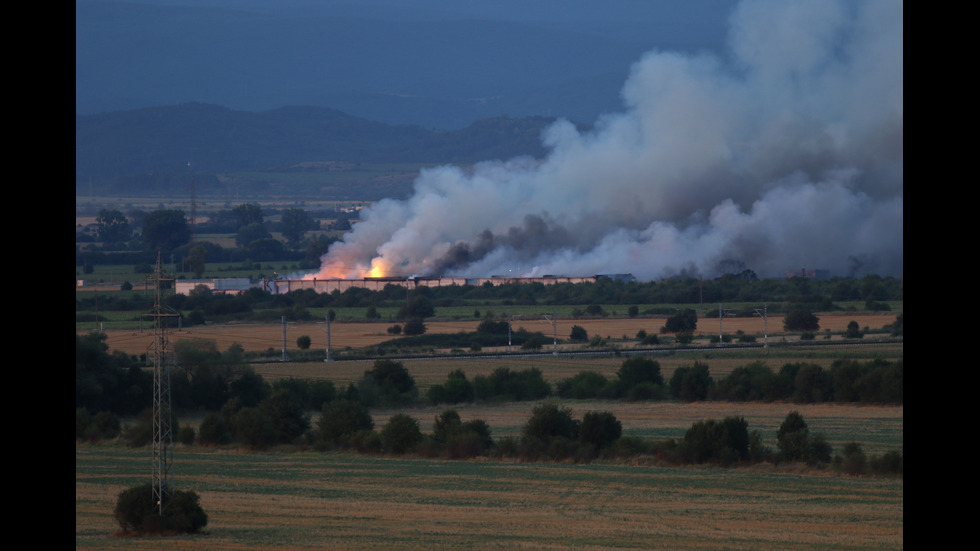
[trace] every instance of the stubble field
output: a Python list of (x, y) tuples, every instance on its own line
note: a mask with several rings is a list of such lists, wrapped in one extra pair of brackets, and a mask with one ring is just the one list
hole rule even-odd
[[(287, 350), (296, 350), (296, 338), (303, 335), (310, 336), (313, 349), (325, 349), (327, 344), (327, 328), (324, 321), (307, 323), (287, 323), (285, 328), (280, 324), (233, 324), (197, 326), (173, 332), (170, 339), (195, 338), (215, 340), (219, 350), (225, 350), (233, 344), (239, 344), (247, 351), (282, 350), (284, 342)], [(624, 336), (634, 338), (638, 331), (643, 330), (650, 334), (657, 334), (665, 322), (665, 318), (601, 318), (597, 319), (558, 319), (556, 329), (545, 319), (515, 320), (512, 324), (514, 331), (523, 328), (532, 332), (540, 331), (550, 338), (556, 331), (559, 339), (567, 340), (572, 327), (577, 325), (582, 327), (591, 335), (620, 339)], [(726, 318), (722, 320), (706, 318), (699, 320), (696, 335), (704, 337), (716, 336), (720, 333), (731, 336), (740, 330), (746, 334), (757, 335), (759, 344), (767, 333), (771, 342), (795, 337), (786, 335), (782, 328), (783, 316), (770, 316), (765, 325), (761, 318)], [(372, 346), (394, 338), (387, 331), (393, 322), (333, 322), (330, 327), (330, 344), (332, 350)], [(861, 328), (879, 329), (895, 321), (895, 313), (877, 314), (859, 314), (820, 315), (820, 332), (840, 333), (852, 321), (856, 321)], [(135, 354), (145, 353), (155, 338), (151, 330), (110, 330), (105, 331), (110, 349)], [(480, 322), (472, 320), (426, 321), (427, 333), (454, 333), (475, 331)], [(581, 349), (583, 345), (562, 345), (569, 349)]]
[[(638, 458), (629, 464), (522, 463), (487, 459), (456, 461), (287, 450), (264, 452), (177, 446), (174, 456), (175, 487), (196, 492), (210, 518), (205, 534), (172, 538), (118, 538), (111, 511), (120, 490), (150, 480), (151, 449), (109, 445), (76, 444), (76, 549), (307, 550), (591, 549), (868, 550), (903, 549), (903, 478), (850, 477), (772, 464), (739, 469), (663, 467), (653, 458)], [(649, 439), (680, 438), (695, 421), (739, 415), (774, 448), (777, 428), (789, 411), (800, 411), (813, 431), (821, 432), (837, 452), (845, 442), (858, 442), (868, 455), (903, 448), (903, 407), (838, 404), (802, 404), (566, 401), (576, 418), (591, 410), (611, 411), (622, 423), (626, 435)], [(461, 368), (470, 378), (504, 366), (514, 370), (536, 367), (551, 384), (590, 368), (611, 377), (623, 360), (619, 357), (588, 358), (548, 354), (527, 358), (404, 360), (421, 391), (444, 380), (450, 371)], [(766, 353), (712, 350), (656, 356), (666, 379), (679, 366), (702, 360), (716, 379), (751, 361), (762, 360), (776, 370), (786, 361), (806, 361), (828, 366), (839, 353), (772, 347)], [(256, 371), (269, 380), (292, 377), (332, 380), (339, 388), (358, 380), (373, 362), (285, 362), (254, 364)], [(284, 340), (281, 325), (191, 328), (171, 337), (214, 339), (222, 351), (235, 342), (250, 350), (280, 349)], [(518, 434), (537, 402), (467, 405), (455, 407), (463, 420), (486, 420), (495, 439)], [(572, 325), (613, 338), (657, 331), (663, 319), (560, 320), (557, 333), (566, 337)], [(335, 323), (331, 328), (332, 348), (369, 346), (389, 339), (387, 324)], [(821, 316), (821, 328), (840, 332), (852, 319), (872, 330), (894, 322), (894, 314)], [(443, 406), (371, 411), (377, 429), (396, 413), (413, 415), (427, 434)], [(147, 349), (152, 335), (109, 331), (107, 340), (111, 348), (139, 354)], [(326, 346), (325, 324), (286, 325), (286, 344), (293, 350), (297, 335), (311, 335), (314, 348)], [(902, 344), (863, 346), (853, 357), (902, 357)], [(724, 319), (724, 332), (761, 334), (761, 319)], [(428, 322), (429, 331), (472, 331), (476, 321)], [(770, 343), (781, 337), (781, 318), (769, 318)], [(538, 319), (514, 323), (547, 333), (551, 326)], [(700, 321), (703, 335), (717, 334), (718, 319)], [(194, 427), (201, 419), (179, 419)]]
[[(175, 486), (197, 492), (210, 519), (204, 535), (151, 539), (115, 537), (111, 510), (119, 491), (148, 479), (151, 450), (111, 446), (76, 445), (76, 549), (309, 550), (591, 549), (844, 550), (903, 549), (903, 479), (854, 477), (769, 465), (732, 469), (658, 466), (654, 458), (639, 458), (627, 464), (524, 463), (486, 459), (462, 461), (298, 451), (244, 453), (235, 449), (207, 449), (177, 446), (174, 456)], [(647, 436), (681, 434), (695, 420), (743, 414), (751, 427), (772, 434), (789, 409), (799, 410), (814, 431), (825, 431), (836, 450), (843, 440), (902, 442), (902, 407), (766, 404), (619, 404), (583, 402), (572, 405), (577, 415), (588, 409), (613, 410), (628, 434)], [(534, 404), (460, 408), (461, 419), (484, 418), (498, 435), (519, 430)], [(423, 408), (412, 412), (428, 432), (437, 410)], [(377, 428), (392, 412), (371, 412)]]

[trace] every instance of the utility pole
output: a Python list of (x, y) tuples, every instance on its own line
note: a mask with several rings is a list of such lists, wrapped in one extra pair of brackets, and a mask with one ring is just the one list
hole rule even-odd
[(719, 303), (719, 344), (723, 344), (723, 328), (722, 321), (726, 312), (722, 307), (722, 303)]
[(287, 356), (286, 331), (286, 316), (281, 316), (282, 332), (282, 357), (281, 361), (285, 362), (288, 361)]
[(333, 362), (330, 351), (331, 345), (331, 333), (330, 329), (331, 319), (330, 313), (329, 311), (325, 318), (326, 320), (326, 355), (325, 362)]
[(557, 329), (557, 313), (555, 308), (554, 315), (550, 318), (545, 314), (545, 319), (551, 322), (553, 327), (554, 339), (554, 349), (553, 354), (558, 355)]
[(755, 309), (755, 314), (761, 316), (764, 322), (764, 348), (768, 348), (768, 341), (767, 318), (767, 304), (764, 304), (764, 306), (761, 313), (760, 313), (759, 309)]
[(153, 309), (147, 314), (154, 319), (155, 338), (151, 348), (153, 360), (153, 391), (152, 418), (153, 459), (152, 490), (154, 503), (158, 514), (162, 514), (171, 494), (171, 479), (172, 445), (173, 441), (170, 380), (172, 367), (176, 357), (170, 345), (168, 328), (165, 319), (175, 317), (179, 318), (180, 314), (162, 305), (164, 281), (174, 281), (164, 276), (160, 255), (158, 251), (156, 270), (147, 278), (155, 282), (155, 296)]
[(508, 353), (512, 352), (511, 348), (512, 342), (512, 321), (513, 317), (510, 311), (508, 311)]

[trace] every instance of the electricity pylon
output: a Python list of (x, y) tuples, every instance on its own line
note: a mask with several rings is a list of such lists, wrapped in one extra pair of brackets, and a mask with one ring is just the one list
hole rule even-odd
[(170, 387), (171, 370), (176, 358), (169, 341), (169, 330), (165, 319), (179, 317), (179, 313), (162, 305), (162, 298), (165, 281), (174, 281), (164, 275), (160, 255), (158, 251), (156, 270), (146, 279), (155, 283), (155, 296), (153, 309), (144, 315), (153, 318), (155, 335), (149, 351), (153, 358), (153, 402), (152, 406), (153, 458), (152, 490), (156, 510), (160, 515), (169, 501), (171, 486), (171, 470), (173, 437), (172, 430), (171, 395)]

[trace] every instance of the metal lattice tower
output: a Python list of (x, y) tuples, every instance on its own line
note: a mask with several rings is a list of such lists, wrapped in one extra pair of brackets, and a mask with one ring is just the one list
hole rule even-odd
[(170, 382), (172, 369), (176, 357), (171, 347), (166, 319), (178, 317), (180, 314), (162, 305), (164, 282), (174, 280), (165, 276), (161, 262), (160, 253), (158, 252), (156, 269), (147, 279), (155, 283), (155, 297), (153, 309), (145, 315), (154, 319), (155, 338), (149, 350), (153, 360), (153, 402), (152, 406), (153, 466), (152, 483), (154, 500), (158, 514), (162, 514), (164, 508), (169, 499), (172, 487), (171, 480), (172, 447), (173, 443)]

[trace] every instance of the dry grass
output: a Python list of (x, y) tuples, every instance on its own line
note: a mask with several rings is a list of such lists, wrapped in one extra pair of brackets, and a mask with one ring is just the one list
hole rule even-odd
[(762, 469), (666, 468), (644, 465), (522, 463), (487, 461), (448, 461), (309, 453), (228, 453), (218, 450), (178, 449), (174, 459), (178, 487), (197, 492), (210, 519), (205, 536), (142, 539), (112, 537), (115, 526), (109, 513), (120, 490), (141, 481), (147, 468), (148, 450), (76, 446), (76, 549), (308, 550), (593, 549), (706, 549), (710, 550), (903, 549), (903, 484), (902, 480), (824, 476)]
[[(111, 511), (120, 490), (145, 481), (150, 469), (150, 450), (111, 446), (76, 445), (76, 549), (302, 550), (605, 549), (809, 550), (814, 549), (903, 549), (903, 481), (899, 479), (854, 478), (763, 465), (745, 469), (664, 468), (642, 458), (629, 465), (528, 464), (485, 460), (446, 461), (309, 452), (245, 453), (235, 449), (176, 448), (173, 474), (179, 488), (197, 492), (210, 519), (205, 536), (145, 539), (116, 537)], [(775, 447), (775, 431), (790, 410), (800, 411), (813, 431), (822, 432), (837, 452), (844, 442), (859, 442), (867, 454), (879, 454), (903, 446), (903, 406), (638, 402), (564, 401), (577, 417), (590, 410), (611, 411), (623, 424), (625, 434), (646, 439), (679, 438), (695, 421), (739, 415), (763, 435), (767, 445)], [(535, 367), (552, 383), (590, 368), (612, 377), (623, 359), (543, 355), (532, 358), (405, 360), (405, 364), (422, 391), (444, 380), (450, 371), (460, 368), (471, 378), (505, 366), (515, 371)], [(703, 360), (716, 378), (759, 358), (777, 370), (786, 361), (804, 361), (828, 365), (834, 359), (815, 350), (786, 351), (774, 346), (763, 356), (757, 348), (749, 355), (709, 351), (658, 356), (665, 378), (679, 366)], [(278, 362), (254, 365), (269, 380), (284, 377), (332, 380), (339, 388), (358, 380), (373, 362)], [(282, 327), (247, 325), (187, 329), (172, 338), (214, 338), (221, 350), (237, 342), (249, 350), (281, 349)], [(482, 419), (490, 426), (494, 439), (519, 433), (536, 403), (468, 404), (455, 407), (463, 420)], [(654, 333), (663, 321), (655, 319), (559, 321), (559, 335), (565, 336), (576, 323), (591, 333), (616, 338), (643, 330)], [(388, 339), (387, 324), (335, 323), (330, 327), (335, 348), (369, 346)], [(426, 433), (444, 406), (371, 411), (377, 429), (393, 415), (404, 411), (416, 418)], [(894, 315), (873, 316), (821, 316), (821, 327), (840, 332), (852, 318), (862, 327), (879, 328), (894, 321)], [(152, 336), (110, 331), (109, 347), (131, 353), (145, 352)], [(324, 324), (287, 325), (287, 343), (292, 350), (298, 335), (310, 334), (316, 347), (325, 345)], [(725, 332), (761, 333), (759, 319), (725, 319)], [(431, 322), (429, 331), (472, 331), (477, 322)], [(901, 344), (881, 347), (886, 357), (901, 357)], [(719, 320), (702, 320), (704, 334), (713, 335)], [(781, 329), (781, 320), (770, 318), (768, 327)], [(198, 420), (181, 418), (181, 424), (194, 426)]]
[[(172, 339), (198, 338), (215, 340), (220, 350), (225, 350), (233, 344), (239, 344), (247, 351), (281, 350), (283, 346), (283, 326), (279, 324), (227, 324), (186, 328), (172, 334)], [(664, 318), (616, 318), (606, 319), (557, 320), (557, 332), (559, 339), (567, 339), (573, 325), (582, 326), (589, 334), (618, 339), (625, 336), (633, 339), (640, 329), (655, 335), (664, 324)], [(338, 350), (349, 347), (355, 349), (379, 344), (393, 338), (387, 331), (392, 323), (334, 322), (330, 328), (331, 349)], [(747, 334), (758, 335), (761, 343), (764, 323), (758, 318), (728, 318), (722, 320), (720, 328), (718, 319), (699, 319), (697, 333), (706, 337), (716, 336), (721, 332), (729, 336), (740, 330)], [(821, 331), (842, 332), (850, 321), (857, 321), (861, 328), (880, 329), (895, 321), (895, 314), (843, 314), (819, 316)], [(147, 351), (154, 339), (152, 331), (124, 330), (106, 330), (107, 342), (111, 350), (118, 350), (131, 354), (139, 354)], [(312, 349), (325, 349), (327, 342), (325, 322), (308, 323), (287, 323), (285, 330), (285, 345), (287, 350), (297, 350), (296, 339), (302, 335), (311, 336)], [(426, 326), (429, 333), (454, 333), (475, 331), (478, 321), (428, 321)], [(550, 324), (543, 320), (514, 320), (514, 329), (524, 328), (530, 331), (540, 331), (549, 336), (554, 333)], [(771, 316), (768, 320), (768, 333), (770, 341), (784, 337), (781, 316)], [(567, 346), (580, 349), (580, 344)]]

